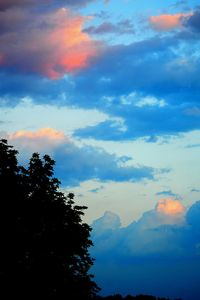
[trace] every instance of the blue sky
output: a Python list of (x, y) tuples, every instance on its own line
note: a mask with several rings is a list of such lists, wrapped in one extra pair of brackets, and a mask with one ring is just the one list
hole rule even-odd
[[(84, 220), (91, 224), (103, 216), (107, 217), (120, 218), (121, 225), (111, 231), (112, 239), (118, 240), (115, 230), (120, 230), (120, 239), (129, 240), (130, 225), (135, 221), (143, 222), (143, 213), (151, 211), (152, 222), (159, 233), (165, 225), (170, 233), (179, 226), (170, 242), (183, 250), (187, 242), (192, 254), (187, 258), (186, 252), (176, 265), (176, 254), (171, 260), (171, 270), (178, 276), (181, 268), (193, 270), (194, 275), (185, 290), (180, 288), (181, 281), (176, 280), (174, 290), (169, 296), (175, 295), (189, 300), (189, 290), (194, 300), (197, 293), (196, 281), (198, 276), (196, 267), (199, 263), (199, 246), (200, 241), (187, 217), (189, 212), (199, 199), (200, 195), (199, 175), (200, 121), (200, 8), (197, 0), (158, 1), (136, 0), (89, 0), (79, 1), (43, 0), (38, 2), (31, 0), (0, 0), (0, 128), (1, 136), (7, 138), (20, 152), (19, 159), (21, 163), (26, 163), (32, 152), (49, 153), (56, 161), (55, 174), (62, 180), (62, 190), (76, 193), (77, 202), (89, 206)], [(147, 253), (147, 263), (144, 267), (140, 264), (146, 245), (138, 245), (139, 252), (123, 243), (130, 269), (122, 275), (126, 279), (126, 284), (118, 284), (119, 292), (143, 292), (135, 271), (131, 271), (135, 261), (141, 269), (141, 279), (146, 272), (151, 274), (155, 257), (160, 261), (160, 269), (164, 268), (166, 256), (160, 249), (161, 245), (168, 243), (168, 236), (156, 237), (150, 233), (148, 243), (158, 244), (153, 256)], [(115, 284), (109, 280), (102, 271), (107, 264), (106, 258), (114, 245), (108, 245), (103, 262), (95, 268), (96, 275), (105, 292), (115, 292)], [(148, 285), (144, 285), (144, 292), (149, 293), (156, 294), (156, 283), (160, 276), (159, 271)], [(117, 258), (110, 266), (110, 273), (115, 269), (121, 268), (120, 261), (124, 261), (124, 254), (115, 253)], [(147, 231), (138, 232), (136, 224), (131, 234), (137, 238), (140, 233), (145, 242), (150, 229), (148, 222)], [(130, 275), (134, 277), (138, 285), (131, 291)], [(166, 286), (172, 284), (168, 275), (170, 271), (169, 266), (166, 270)], [(165, 296), (166, 292), (163, 281), (158, 292)], [(156, 210), (160, 203), (165, 203), (163, 212)], [(176, 241), (177, 235), (185, 242), (177, 245)], [(93, 252), (95, 256), (99, 257), (98, 244)], [(176, 211), (177, 200), (184, 209)], [(167, 246), (167, 262), (172, 254)], [(157, 222), (159, 212), (162, 222)], [(105, 238), (100, 234), (98, 241)], [(113, 288), (108, 290), (107, 283)]]

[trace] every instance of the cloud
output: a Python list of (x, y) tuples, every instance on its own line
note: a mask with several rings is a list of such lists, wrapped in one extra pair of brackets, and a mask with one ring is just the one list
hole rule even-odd
[[(199, 101), (198, 96), (199, 84), (195, 79), (199, 77), (200, 63), (199, 58), (190, 57), (180, 50), (183, 44), (185, 48), (190, 53), (189, 44), (193, 41), (195, 52), (198, 51), (196, 47), (199, 43), (190, 36), (191, 40), (185, 41), (177, 34), (163, 38), (159, 37), (155, 37), (148, 40), (135, 43), (125, 46), (120, 45), (111, 47), (99, 60), (100, 60), (94, 71), (90, 68), (90, 74), (85, 74), (86, 77), (77, 78), (78, 84), (87, 91), (87, 84), (86, 79), (89, 75), (89, 83), (93, 82), (91, 92), (88, 96), (92, 100), (88, 102), (94, 104), (93, 99), (97, 99), (96, 106), (113, 116), (118, 117), (122, 119), (127, 130), (122, 132), (119, 127), (114, 126), (114, 120), (107, 121), (99, 125), (95, 128), (88, 128), (77, 132), (77, 135), (85, 137), (91, 137), (104, 140), (115, 140), (132, 139), (143, 136), (175, 135), (195, 129), (200, 126), (197, 118), (194, 118), (194, 114), (186, 112), (196, 106), (195, 115), (199, 108)], [(181, 55), (186, 59), (179, 59)], [(96, 95), (92, 93), (94, 88)]]
[(118, 23), (115, 24), (110, 22), (104, 22), (97, 26), (90, 26), (85, 28), (84, 31), (88, 33), (89, 34), (101, 35), (108, 34), (134, 34), (135, 32), (133, 25), (129, 19), (118, 22)]
[(176, 199), (180, 199), (181, 197), (177, 194), (174, 193), (170, 190), (163, 190), (165, 191), (157, 192), (156, 195), (159, 196), (167, 196), (172, 197)]
[(190, 208), (188, 211), (187, 216), (186, 214), (186, 219), (189, 225), (192, 226), (192, 230), (193, 228), (198, 235), (199, 238), (200, 236), (200, 201), (199, 201), (197, 202), (191, 207)]
[(61, 142), (64, 138), (64, 133), (62, 132), (57, 131), (51, 128), (41, 128), (36, 132), (32, 132), (23, 130), (16, 132), (15, 133), (10, 135), (10, 138), (15, 140), (16, 139), (24, 138), (27, 139), (38, 139), (38, 138), (42, 139), (47, 138), (51, 140), (61, 140)]
[(191, 192), (198, 192), (199, 194), (200, 190), (200, 189), (199, 189), (194, 188), (189, 191)]
[(100, 148), (85, 145), (79, 146), (72, 140), (65, 136), (64, 133), (51, 128), (44, 128), (34, 132), (26, 131), (19, 131), (12, 134), (8, 134), (6, 137), (9, 141), (9, 143), (14, 145), (18, 149), (20, 150), (20, 157), (22, 161), (27, 160), (33, 152), (40, 152), (42, 155), (46, 153), (51, 155), (56, 162), (55, 170), (57, 178), (60, 178), (63, 185), (72, 186), (79, 185), (81, 182), (93, 179), (101, 181), (130, 182), (137, 182), (145, 179), (149, 180), (153, 180), (155, 174), (163, 170), (154, 170), (153, 168), (136, 164), (128, 166), (126, 165), (127, 157), (113, 155)]
[(185, 208), (184, 207), (179, 201), (168, 198), (160, 201), (159, 202), (156, 207), (157, 212), (168, 215), (173, 216), (181, 215), (185, 212)]
[[(160, 238), (165, 238), (164, 229), (166, 229), (166, 235), (168, 235), (171, 230), (173, 231), (176, 227), (173, 226), (179, 226), (176, 228), (182, 228), (182, 226), (185, 226), (185, 216), (186, 210), (184, 206), (178, 201), (171, 198), (167, 198), (165, 199), (161, 199), (156, 205), (154, 209), (149, 211), (145, 212), (142, 216), (138, 221), (134, 221), (126, 227), (120, 227), (121, 222), (119, 216), (111, 212), (105, 212), (104, 216), (96, 220), (92, 223), (93, 233), (93, 237), (97, 244), (101, 243), (101, 239), (100, 234), (104, 234), (105, 231), (109, 230), (109, 236), (107, 236), (108, 239), (112, 238), (112, 234), (115, 235), (115, 239), (119, 239), (118, 240), (119, 245), (123, 240), (123, 247), (125, 248), (116, 249), (116, 252), (120, 251), (120, 255), (127, 254), (127, 255), (132, 255), (136, 254), (140, 256), (147, 255), (151, 255), (155, 253), (164, 251), (165, 256), (167, 252), (167, 248), (169, 248), (173, 245), (169, 245), (165, 250), (159, 243)], [(147, 247), (143, 248), (144, 243), (148, 247), (148, 243), (150, 243), (152, 248), (151, 250)], [(156, 241), (155, 247), (154, 249), (153, 241)], [(134, 241), (138, 239), (137, 243), (136, 245)], [(112, 241), (109, 246), (112, 248)], [(132, 252), (128, 254), (128, 249)], [(98, 253), (98, 255), (104, 255), (99, 253)], [(159, 245), (161, 248), (163, 249), (159, 249)], [(104, 247), (102, 244), (102, 249)]]
[(184, 24), (185, 26), (189, 28), (195, 32), (199, 33), (200, 31), (200, 8), (196, 8), (198, 9), (188, 18), (186, 20)]
[(103, 216), (93, 222), (92, 226), (95, 233), (95, 234), (99, 234), (99, 233), (104, 231), (106, 230), (110, 230), (112, 231), (120, 228), (121, 227), (121, 223), (120, 218), (119, 216), (110, 211), (106, 211)]
[(148, 138), (149, 142), (156, 142), (158, 136), (170, 136), (177, 135), (181, 133), (196, 129), (199, 127), (199, 120), (187, 115), (177, 107), (168, 106), (164, 106), (158, 107), (150, 105), (146, 105), (141, 107), (133, 107), (121, 105), (117, 105), (113, 110), (120, 119), (120, 122), (114, 119), (107, 120), (100, 123), (94, 126), (89, 126), (85, 128), (77, 129), (73, 135), (84, 138), (94, 138), (98, 140), (132, 140), (136, 139), (140, 137)]
[(179, 0), (177, 1), (173, 4), (170, 6), (174, 8), (175, 7), (176, 8), (184, 6), (185, 7), (186, 6), (187, 8), (188, 1), (186, 0)]
[(163, 107), (167, 105), (166, 101), (162, 99), (161, 100), (155, 99), (157, 98), (150, 96), (152, 97), (145, 97), (137, 102), (136, 102), (135, 106), (140, 107), (148, 106), (152, 106)]
[(196, 107), (192, 107), (187, 109), (186, 109), (185, 113), (192, 116), (200, 117), (200, 108)]
[(199, 148), (200, 147), (200, 143), (196, 143), (198, 144), (190, 144), (184, 147), (189, 149), (192, 148)]
[(104, 185), (103, 187), (102, 185), (98, 187), (90, 190), (88, 191), (92, 193), (97, 193), (103, 189), (104, 189)]
[(38, 152), (42, 151), (43, 153), (46, 151), (50, 151), (56, 147), (63, 144), (66, 140), (66, 139), (63, 132), (57, 131), (51, 128), (42, 128), (37, 131), (33, 132), (31, 131), (21, 130), (14, 133), (8, 135), (8, 139), (19, 147), (23, 149), (27, 149), (29, 153), (32, 152)]
[[(141, 293), (160, 295), (172, 298), (180, 297), (187, 300), (192, 299), (198, 300), (199, 291), (198, 279), (200, 274), (199, 269), (200, 264), (199, 255), (199, 249), (200, 237), (199, 233), (200, 225), (200, 202), (193, 204), (187, 212), (181, 202), (169, 198), (164, 200), (159, 201), (153, 210), (146, 212), (138, 221), (134, 221), (126, 227), (120, 227), (120, 220), (118, 216), (110, 212), (92, 223), (93, 230), (92, 235), (94, 246), (91, 250), (92, 255), (96, 260), (93, 270), (97, 282), (101, 284), (103, 294), (114, 293), (130, 294)], [(188, 270), (190, 270), (190, 275), (188, 278)], [(173, 289), (168, 288), (173, 285)]]
[(0, 5), (0, 10), (4, 11), (5, 10), (12, 7), (20, 7), (20, 6), (24, 7), (26, 5), (34, 4), (32, 3), (35, 1), (31, 0), (1, 0)]
[[(94, 2), (96, 0), (40, 0), (40, 2), (36, 5), (40, 7), (42, 6), (42, 8), (47, 10), (53, 7), (53, 8), (58, 7), (73, 6), (77, 7), (86, 5), (90, 3), (90, 2)], [(0, 5), (0, 10), (4, 11), (10, 8), (15, 8), (31, 6), (35, 6), (36, 4), (35, 0), (1, 0)]]
[(176, 14), (166, 14), (155, 16), (151, 16), (149, 19), (150, 25), (151, 25), (153, 29), (160, 31), (166, 31), (174, 29), (181, 28), (181, 27), (183, 23), (186, 18), (191, 17), (192, 13), (178, 13)]
[[(200, 61), (198, 55), (191, 55), (189, 47), (193, 43), (193, 52), (198, 53), (199, 41), (192, 35), (186, 40), (178, 34), (162, 38), (157, 36), (144, 41), (136, 42), (126, 46), (120, 45), (110, 47), (90, 65), (89, 69), (83, 69), (75, 76), (67, 76), (58, 80), (39, 79), (35, 76), (24, 76), (2, 72), (0, 76), (1, 83), (0, 92), (5, 102), (12, 105), (23, 96), (31, 95), (35, 102), (52, 103), (59, 105), (71, 105), (84, 108), (95, 108), (109, 115), (111, 119), (92, 127), (88, 127), (74, 133), (78, 136), (86, 138), (91, 137), (103, 140), (131, 140), (140, 137), (153, 137), (155, 141), (158, 136), (166, 136), (175, 135), (192, 130), (199, 129), (199, 91), (200, 85), (197, 79), (200, 75)], [(120, 119), (121, 123), (115, 122)]]
[(0, 66), (2, 68), (27, 74), (34, 73), (53, 79), (57, 79), (61, 77), (66, 73), (71, 73), (86, 67), (91, 59), (98, 55), (97, 43), (90, 38), (88, 34), (82, 31), (82, 27), (89, 18), (74, 14), (71, 10), (64, 8), (57, 8), (51, 11), (37, 11), (22, 7), (24, 8), (11, 8), (4, 11), (0, 11)]
[[(92, 59), (91, 64), (86, 68), (81, 69), (75, 76), (66, 76), (54, 81), (32, 75), (26, 76), (3, 70), (0, 76), (1, 83), (0, 90), (2, 101), (12, 106), (24, 96), (31, 96), (38, 103), (53, 103), (59, 105), (71, 105), (84, 108), (94, 108), (109, 115), (110, 119), (93, 127), (88, 127), (74, 134), (85, 138), (90, 137), (103, 140), (129, 140), (144, 137), (151, 141), (156, 141), (158, 136), (178, 135), (192, 130), (199, 129), (199, 92), (200, 84), (198, 79), (200, 76), (199, 39), (189, 27), (182, 31), (173, 33), (164, 37), (157, 35), (142, 41), (134, 42), (128, 45), (107, 46), (101, 54)], [(191, 51), (191, 43), (193, 46)]]

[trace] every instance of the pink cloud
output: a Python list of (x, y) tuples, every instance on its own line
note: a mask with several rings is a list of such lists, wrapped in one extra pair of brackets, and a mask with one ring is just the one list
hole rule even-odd
[(74, 72), (83, 68), (87, 67), (91, 59), (97, 55), (99, 51), (99, 44), (91, 39), (89, 35), (81, 30), (88, 18), (80, 15), (75, 15), (68, 9), (62, 8), (55, 11), (36, 14), (27, 9), (9, 9), (0, 12), (0, 26), (1, 30), (0, 35), (0, 66), (28, 73), (37, 73), (52, 79), (58, 79), (66, 73)]
[(182, 26), (182, 23), (184, 19), (191, 16), (193, 14), (191, 13), (179, 13), (175, 14), (165, 14), (157, 16), (151, 16), (149, 19), (149, 21), (154, 30), (165, 31), (178, 28)]

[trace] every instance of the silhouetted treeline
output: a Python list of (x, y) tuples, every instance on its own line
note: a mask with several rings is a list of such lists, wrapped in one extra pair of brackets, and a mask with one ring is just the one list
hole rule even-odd
[[(137, 296), (128, 295), (124, 297), (122, 295), (118, 294), (114, 295), (102, 297), (104, 296), (96, 296), (95, 299), (98, 300), (170, 300), (169, 298), (157, 297), (149, 295), (135, 295)], [(176, 300), (181, 300), (180, 298), (178, 299), (173, 299)]]
[(88, 249), (92, 244), (90, 237), (91, 228), (86, 224), (82, 222), (83, 211), (88, 207), (74, 205), (74, 195), (71, 193), (66, 196), (59, 190), (59, 180), (53, 176), (53, 170), (54, 162), (47, 154), (41, 159), (37, 152), (32, 155), (27, 168), (19, 166), (17, 159), (17, 151), (7, 144), (7, 140), (1, 140), (0, 143), (0, 294), (0, 299), (28, 299), (32, 298), (53, 299), (90, 299), (95, 296), (99, 289), (89, 273), (89, 270), (93, 263), (93, 259), (89, 255)]

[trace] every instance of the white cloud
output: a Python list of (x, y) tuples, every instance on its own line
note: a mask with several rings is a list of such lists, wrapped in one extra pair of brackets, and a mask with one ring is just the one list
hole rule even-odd
[(161, 108), (166, 106), (167, 104), (167, 102), (163, 99), (159, 99), (153, 96), (149, 95), (144, 97), (140, 95), (135, 92), (132, 92), (126, 95), (122, 95), (120, 98), (120, 101), (122, 105), (132, 105), (141, 108), (147, 106), (152, 107), (156, 107)]
[(149, 97), (145, 97), (141, 99), (137, 102), (136, 101), (135, 106), (140, 107), (140, 108), (146, 106), (155, 106), (161, 108), (167, 105), (166, 101), (164, 99), (160, 99), (160, 100), (152, 96), (147, 96)]

